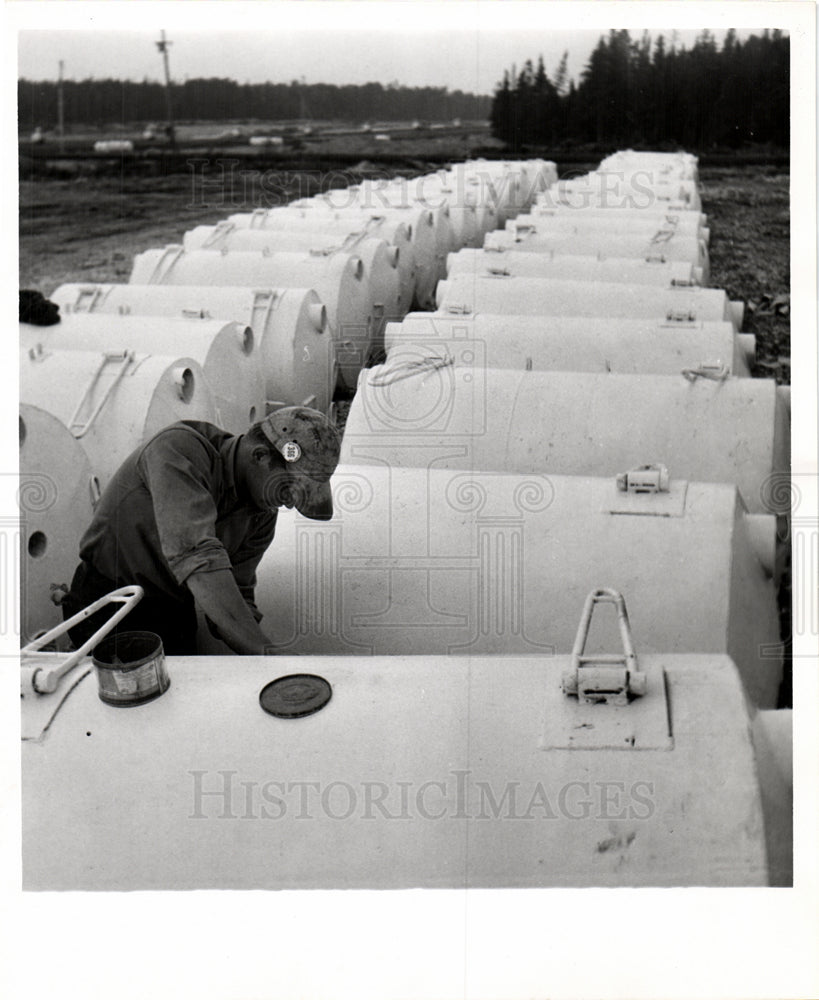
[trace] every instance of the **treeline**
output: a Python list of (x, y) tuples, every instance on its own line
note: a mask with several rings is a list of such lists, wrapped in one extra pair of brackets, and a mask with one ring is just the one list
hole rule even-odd
[(711, 33), (703, 30), (690, 50), (659, 37), (653, 43), (647, 32), (637, 42), (624, 30), (613, 30), (599, 40), (577, 85), (566, 77), (567, 52), (550, 79), (540, 58), (536, 66), (529, 60), (514, 81), (507, 72), (495, 92), (490, 116), (494, 135), (511, 146), (590, 143), (621, 146), (676, 144), (695, 150), (724, 146), (734, 148), (747, 143), (768, 143), (787, 148), (789, 141), (789, 38), (777, 29), (740, 41), (731, 29), (720, 47)]
[[(371, 120), (439, 120), (446, 119), (485, 120), (489, 114), (492, 98), (432, 87), (412, 88), (377, 83), (343, 86), (294, 82), (287, 84), (240, 84), (230, 79), (204, 78), (171, 84), (171, 96), (174, 118), (179, 120), (217, 120), (342, 119), (360, 122)], [(167, 119), (167, 97), (164, 84), (147, 81), (89, 80), (63, 82), (64, 121), (67, 126), (77, 125), (163, 121)], [(18, 104), (20, 128), (54, 128), (58, 115), (57, 83), (20, 79), (18, 83)]]

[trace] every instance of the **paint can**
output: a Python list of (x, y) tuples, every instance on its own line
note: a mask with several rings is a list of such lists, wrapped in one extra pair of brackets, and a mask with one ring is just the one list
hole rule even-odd
[(129, 706), (142, 704), (159, 696), (168, 689), (170, 682), (165, 663), (164, 649), (161, 638), (154, 633), (145, 631), (132, 631), (111, 634), (94, 648), (92, 659), (97, 673), (99, 698), (105, 703), (116, 706)]

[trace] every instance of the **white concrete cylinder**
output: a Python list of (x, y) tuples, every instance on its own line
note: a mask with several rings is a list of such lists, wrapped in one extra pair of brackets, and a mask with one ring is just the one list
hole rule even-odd
[(405, 352), (395, 361), (363, 371), (347, 420), (341, 462), (426, 467), (432, 463), (445, 467), (515, 473), (612, 476), (647, 463), (664, 463), (673, 477), (704, 482), (736, 484), (750, 511), (765, 513), (764, 487), (773, 475), (785, 473), (789, 467), (788, 415), (772, 380), (730, 378), (725, 381), (666, 375), (619, 375), (567, 372), (518, 371), (488, 368), (471, 345), (464, 346), (457, 356), (442, 360), (440, 350), (414, 358)]
[(623, 170), (629, 173), (649, 167), (657, 170), (662, 174), (666, 173), (675, 179), (697, 180), (698, 161), (696, 156), (686, 153), (668, 153), (653, 151), (643, 151), (623, 150), (610, 155), (602, 160), (597, 170), (598, 173)]
[(739, 323), (731, 302), (723, 290), (698, 287), (667, 289), (621, 283), (588, 282), (541, 278), (521, 278), (502, 275), (480, 275), (460, 274), (438, 284), (436, 294), (438, 309), (443, 312), (470, 314), (484, 312), (505, 314), (603, 316), (614, 318), (649, 318), (660, 321), (666, 319), (683, 323), (705, 321), (730, 321), (739, 330)]
[(194, 359), (182, 356), (135, 353), (126, 358), (105, 360), (105, 352), (71, 350), (52, 351), (44, 347), (21, 356), (20, 401), (41, 408), (58, 418), (82, 443), (94, 475), (103, 489), (126, 456), (142, 442), (164, 427), (180, 420), (202, 420), (217, 424), (217, 406), (201, 367)]
[(453, 169), (478, 180), (482, 187), (488, 190), (498, 211), (500, 224), (529, 209), (538, 191), (543, 189), (544, 180), (556, 181), (556, 170), (552, 176), (554, 164), (549, 164), (545, 161), (494, 161), (477, 158), (458, 165)]
[(651, 237), (656, 233), (696, 236), (708, 243), (709, 230), (701, 224), (699, 213), (673, 212), (654, 212), (638, 209), (625, 209), (621, 211), (614, 208), (587, 215), (583, 207), (561, 211), (547, 208), (517, 217), (507, 223), (506, 228), (514, 232), (534, 226), (534, 232), (548, 233), (565, 229), (575, 233), (591, 230), (596, 232), (613, 231), (617, 233), (644, 233)]
[[(426, 178), (426, 182), (432, 192), (440, 192), (440, 196), (446, 198), (450, 208), (450, 218), (461, 246), (481, 247), (486, 233), (499, 227), (498, 212), (494, 190), (489, 184), (482, 184), (480, 178), (464, 174), (453, 169), (449, 171), (442, 170)], [(465, 213), (458, 214), (465, 207), (469, 210)], [(476, 227), (477, 233), (472, 232)]]
[(484, 249), (581, 255), (600, 255), (610, 257), (632, 257), (656, 262), (684, 261), (702, 270), (702, 284), (707, 286), (710, 278), (709, 257), (705, 242), (690, 236), (655, 234), (651, 237), (630, 233), (619, 235), (613, 232), (596, 233), (591, 231), (574, 233), (566, 231), (546, 233), (523, 230), (514, 233), (505, 230), (487, 234), (484, 241)]
[(689, 233), (696, 230), (700, 236), (707, 228), (708, 222), (706, 214), (689, 211), (671, 211), (661, 206), (654, 205), (643, 208), (635, 207), (599, 206), (595, 204), (566, 204), (550, 201), (548, 193), (539, 196), (529, 215), (520, 217), (518, 221), (522, 224), (529, 219), (562, 219), (583, 220), (590, 224), (595, 224), (599, 221), (611, 224), (617, 222), (628, 224), (636, 216), (643, 220), (651, 219), (659, 227), (673, 227)]
[(503, 274), (514, 277), (534, 277), (653, 285), (659, 287), (701, 285), (702, 271), (687, 262), (663, 262), (624, 257), (603, 257), (587, 255), (553, 254), (532, 252), (479, 250), (464, 249), (447, 257), (447, 277), (461, 273), (476, 274)]
[(92, 519), (94, 498), (99, 495), (99, 483), (94, 481), (90, 463), (82, 445), (57, 417), (43, 409), (23, 402), (20, 407), (20, 583), (21, 639), (24, 644), (63, 621), (61, 611), (51, 598), (54, 587), (70, 583), (78, 562), (79, 540)]
[(690, 180), (671, 180), (649, 166), (626, 174), (611, 171), (590, 174), (572, 180), (560, 180), (549, 190), (558, 198), (562, 196), (568, 201), (586, 200), (589, 196), (599, 198), (601, 202), (612, 204), (634, 200), (634, 208), (644, 205), (647, 198), (684, 204), (696, 212), (702, 208), (697, 184)]
[(51, 296), (64, 314), (81, 313), (183, 317), (206, 319), (235, 319), (253, 329), (260, 368), (264, 381), (265, 399), (267, 405), (309, 405), (325, 413), (329, 411), (337, 380), (337, 369), (333, 334), (328, 322), (326, 308), (314, 290), (299, 288), (245, 288), (241, 287), (129, 285), (63, 285)]
[[(673, 481), (670, 494), (632, 496), (618, 492), (613, 479), (456, 471), (439, 467), (451, 448), (425, 468), (340, 466), (333, 479), (336, 514), (331, 522), (311, 522), (288, 511), (280, 514), (275, 542), (260, 564), (257, 603), (264, 615), (262, 626), (282, 653), (372, 655), (529, 653), (542, 655), (572, 647), (577, 625), (576, 610), (592, 588), (610, 586), (625, 596), (632, 628), (644, 651), (728, 652), (735, 660), (756, 703), (774, 705), (781, 675), (781, 662), (762, 653), (778, 648), (779, 628), (774, 584), (760, 564), (748, 535), (745, 509), (733, 486)], [(590, 635), (589, 650), (611, 649), (618, 639), (611, 620)]]
[(399, 324), (387, 324), (386, 345), (389, 359), (397, 351), (452, 355), (456, 359), (460, 352), (469, 351), (489, 367), (534, 370), (608, 372), (620, 374), (678, 374), (685, 368), (725, 365), (731, 375), (749, 377), (749, 362), (742, 335), (736, 335), (731, 323), (666, 324), (649, 321), (576, 317), (507, 316), (483, 313), (473, 316), (447, 316), (436, 313), (411, 313)]
[(360, 231), (362, 226), (368, 229), (377, 222), (384, 222), (388, 225), (403, 224), (410, 233), (414, 253), (415, 275), (415, 293), (412, 308), (433, 308), (436, 281), (445, 274), (445, 257), (448, 250), (444, 249), (443, 236), (438, 230), (435, 213), (423, 207), (393, 207), (370, 211), (365, 211), (357, 207), (334, 210), (325, 201), (303, 200), (291, 206), (270, 210), (264, 220), (264, 228), (299, 228), (302, 220), (322, 228), (326, 220), (350, 225), (354, 231)]
[[(404, 315), (412, 304), (415, 288), (415, 253), (411, 239), (410, 227), (402, 223), (390, 223), (384, 219), (374, 219), (357, 226), (349, 221), (328, 219), (324, 223), (303, 213), (301, 217), (288, 220), (281, 216), (268, 216), (269, 220), (277, 225), (240, 225), (229, 220), (212, 227), (199, 226), (184, 235), (185, 250), (228, 248), (232, 250), (309, 251), (326, 254), (330, 250), (339, 249), (343, 252), (356, 253), (363, 242), (369, 239), (383, 240), (393, 249), (388, 252), (389, 258), (395, 261), (399, 282), (399, 290), (396, 315)], [(263, 211), (258, 218), (263, 222), (266, 216)], [(251, 223), (257, 217), (250, 215)]]
[(336, 356), (341, 377), (348, 386), (354, 385), (357, 374), (369, 358), (374, 332), (381, 321), (374, 318), (375, 295), (360, 255), (337, 254), (329, 257), (315, 257), (302, 253), (287, 253), (195, 251), (186, 255), (181, 247), (172, 246), (161, 250), (150, 250), (136, 255), (130, 284), (210, 285), (271, 288), (280, 287), (314, 288), (326, 306), (336, 345)]
[[(767, 849), (767, 782), (749, 733), (752, 721), (736, 667), (726, 655), (648, 654), (635, 631), (635, 647), (649, 683), (645, 696), (625, 706), (592, 706), (602, 719), (585, 750), (567, 744), (563, 734), (579, 723), (577, 701), (561, 694), (561, 675), (570, 666), (570, 656), (523, 656), (325, 657), (167, 657), (171, 691), (144, 709), (115, 712), (100, 701), (91, 671), (61, 706), (46, 737), (22, 743), (22, 873), (24, 890), (164, 890), (447, 889), (576, 887), (763, 886), (781, 877)], [(273, 677), (297, 672), (324, 676), (334, 692), (330, 704), (314, 716), (288, 721), (272, 718), (258, 707), (258, 694)], [(619, 733), (623, 748), (607, 750), (591, 742), (600, 729)], [(22, 702), (25, 721), (37, 703)]]
[(129, 316), (74, 313), (64, 316), (59, 324), (44, 328), (21, 325), (21, 348), (25, 351), (39, 343), (47, 350), (56, 351), (76, 350), (100, 352), (111, 351), (133, 351), (140, 354), (162, 354), (172, 350), (194, 359), (200, 366), (216, 407), (215, 424), (234, 434), (243, 433), (266, 413), (263, 362), (251, 328), (241, 323), (195, 318), (171, 318), (151, 316)]
[(450, 223), (453, 230), (453, 244), (455, 248), (470, 247), (476, 248), (482, 245), (484, 235), (486, 231), (483, 227), (483, 212), (479, 212), (477, 205), (469, 196), (462, 200), (457, 200), (454, 189), (443, 185), (440, 190), (441, 196), (447, 198)]
[(320, 195), (293, 203), (294, 208), (308, 208), (324, 206), (328, 211), (353, 212), (357, 211), (378, 215), (396, 208), (404, 210), (424, 210), (432, 213), (437, 255), (440, 263), (446, 254), (456, 248), (455, 237), (446, 197), (436, 190), (427, 198), (418, 197), (413, 186), (423, 178), (409, 179), (398, 178), (390, 181), (366, 181), (339, 191), (331, 190)]

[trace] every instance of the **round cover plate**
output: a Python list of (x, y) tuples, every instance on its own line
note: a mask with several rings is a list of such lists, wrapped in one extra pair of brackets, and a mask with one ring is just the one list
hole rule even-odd
[(300, 718), (317, 712), (327, 704), (332, 696), (332, 688), (328, 681), (318, 675), (306, 674), (293, 674), (278, 678), (265, 685), (259, 696), (260, 705), (267, 713), (280, 718)]

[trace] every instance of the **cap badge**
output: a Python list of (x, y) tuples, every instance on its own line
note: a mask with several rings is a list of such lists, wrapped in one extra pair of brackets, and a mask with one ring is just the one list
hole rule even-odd
[(292, 441), (286, 441), (282, 447), (281, 452), (286, 462), (290, 463), (298, 461), (302, 455), (302, 451), (297, 443)]

